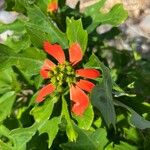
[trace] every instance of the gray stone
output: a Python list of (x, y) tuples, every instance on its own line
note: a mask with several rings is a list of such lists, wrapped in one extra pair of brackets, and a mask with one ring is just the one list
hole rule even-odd
[(102, 34), (107, 32), (111, 30), (112, 29), (112, 25), (108, 24), (103, 24), (105, 25), (99, 25), (101, 26), (97, 27), (97, 32), (98, 34)]
[(146, 36), (150, 38), (150, 15), (148, 15), (144, 17), (141, 21), (139, 25), (140, 29), (146, 34)]
[(0, 22), (4, 24), (8, 24), (12, 23), (17, 19), (18, 13), (16, 12), (10, 12), (3, 10), (1, 10), (0, 13)]

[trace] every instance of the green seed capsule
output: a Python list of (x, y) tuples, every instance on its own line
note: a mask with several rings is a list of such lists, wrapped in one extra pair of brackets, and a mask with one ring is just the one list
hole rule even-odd
[(67, 71), (71, 72), (72, 71), (72, 67), (70, 66), (68, 66), (66, 67)]
[(51, 83), (55, 84), (57, 79), (55, 78), (57, 77), (52, 77), (51, 79)]
[(61, 93), (62, 91), (63, 93), (63, 89), (60, 85), (58, 88), (57, 86), (57, 91)]

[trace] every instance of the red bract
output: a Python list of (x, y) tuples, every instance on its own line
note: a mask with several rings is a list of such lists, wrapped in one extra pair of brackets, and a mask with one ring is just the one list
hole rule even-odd
[[(87, 92), (91, 92), (95, 85), (90, 81), (89, 81), (85, 78), (94, 79), (100, 76), (100, 72), (98, 70), (87, 68), (85, 68), (74, 70), (74, 66), (80, 61), (81, 61), (83, 56), (81, 47), (78, 43), (74, 43), (70, 46), (69, 51), (69, 61), (71, 62), (67, 62), (65, 56), (64, 52), (60, 45), (56, 44), (52, 44), (46, 41), (45, 43), (44, 41), (44, 49), (48, 54), (52, 56), (58, 61), (57, 65), (51, 61), (47, 59), (45, 60), (43, 65), (40, 71), (41, 76), (45, 79), (50, 79), (50, 84), (47, 85), (40, 90), (37, 96), (36, 101), (38, 102), (42, 102), (46, 96), (54, 92), (54, 91), (61, 92), (62, 92), (63, 88), (68, 84), (68, 85), (70, 89), (70, 98), (73, 102), (72, 111), (74, 113), (77, 115), (82, 115), (86, 109), (89, 105), (89, 98), (86, 93)], [(85, 79), (81, 79), (82, 76)]]
[(48, 4), (47, 11), (52, 13), (58, 10), (58, 4), (57, 0), (53, 0)]

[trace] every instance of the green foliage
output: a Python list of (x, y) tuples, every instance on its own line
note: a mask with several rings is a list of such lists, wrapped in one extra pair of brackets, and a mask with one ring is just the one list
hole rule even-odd
[(10, 48), (1, 44), (0, 45), (0, 69), (2, 69), (13, 66), (14, 65), (21, 70), (22, 70), (27, 73), (30, 74), (34, 75), (35, 74), (38, 72), (43, 63), (43, 61), (45, 57), (44, 53), (37, 49), (33, 48), (29, 48), (19, 53), (16, 53)]
[[(20, 13), (17, 20), (10, 24), (0, 24), (0, 33), (10, 30), (14, 33), (6, 38), (7, 40), (0, 39), (0, 67), (0, 150), (29, 150), (33, 149), (40, 150), (45, 150), (49, 149), (54, 150), (113, 150), (148, 150), (150, 146), (150, 106), (149, 102), (150, 76), (149, 60), (144, 58), (139, 54), (134, 46), (132, 51), (120, 51), (113, 47), (108, 46), (105, 39), (109, 39), (120, 38), (119, 32), (113, 33), (117, 28), (113, 28), (111, 31), (99, 36), (96, 32), (96, 27), (102, 24), (110, 24), (114, 27), (118, 26), (125, 21), (127, 17), (127, 13), (124, 9), (122, 4), (115, 5), (108, 13), (104, 13), (102, 10), (106, 0), (100, 0), (95, 4), (86, 8), (81, 14), (78, 10), (78, 5), (75, 10), (63, 5), (65, 1), (59, 0), (59, 9), (55, 12), (51, 13), (47, 12), (47, 4), (51, 1), (43, 0), (6, 0), (6, 10), (11, 11), (16, 11)], [(45, 60), (50, 58), (57, 65), (57, 61), (43, 51), (43, 41), (48, 41), (52, 43), (61, 45), (63, 49), (68, 49), (71, 44), (75, 42), (79, 43), (82, 49), (84, 55), (83, 60), (74, 66), (75, 70), (81, 68), (90, 68), (97, 69), (101, 74), (100, 78), (92, 79), (87, 79), (95, 84), (94, 89), (89, 93), (85, 91), (90, 100), (90, 104), (83, 114), (80, 116), (75, 115), (71, 110), (74, 103), (70, 98), (69, 89), (71, 85), (63, 84), (63, 92), (58, 91), (58, 87), (56, 86), (53, 93), (46, 96), (44, 101), (40, 103), (35, 102), (39, 89), (51, 82), (50, 79), (43, 80), (40, 70)], [(64, 51), (66, 55), (66, 59), (68, 59), (68, 52)], [(81, 78), (76, 75), (77, 81)]]
[(100, 128), (98, 129), (94, 132), (93, 133), (87, 132), (76, 127), (77, 132), (78, 134), (78, 138), (76, 142), (70, 142), (62, 145), (62, 148), (65, 150), (92, 150), (90, 149), (95, 150), (103, 150), (105, 145), (106, 145), (108, 141), (106, 136), (106, 132), (105, 129)]
[(48, 147), (50, 148), (54, 139), (56, 136), (58, 132), (59, 128), (59, 126), (58, 126), (60, 122), (60, 117), (55, 117), (51, 119), (46, 121), (44, 124), (44, 126), (43, 124), (41, 129), (41, 126), (39, 130), (40, 134), (45, 133), (47, 133), (49, 138), (48, 143)]
[(87, 33), (87, 31), (83, 29), (81, 19), (77, 20), (74, 20), (72, 17), (71, 19), (67, 18), (66, 23), (67, 21), (67, 37), (69, 41), (69, 45), (71, 45), (71, 44), (76, 42), (80, 44), (81, 47), (83, 52), (85, 52), (87, 45), (87, 39), (88, 41), (87, 36), (88, 38)]
[(34, 125), (28, 128), (22, 128), (14, 129), (14, 130), (10, 132), (10, 136), (13, 140), (14, 145), (13, 148), (14, 149), (21, 150), (25, 150), (26, 148), (26, 144), (32, 137), (35, 133), (36, 131), (37, 126), (35, 123)]
[(47, 99), (47, 101), (45, 101), (45, 103), (41, 106), (35, 106), (31, 111), (31, 115), (33, 115), (36, 122), (42, 122), (48, 120), (52, 113), (54, 105), (58, 99), (59, 98), (55, 97), (52, 99)]
[(93, 109), (91, 104), (84, 113), (84, 115), (83, 116), (79, 116), (73, 115), (73, 117), (77, 120), (78, 124), (78, 127), (83, 128), (81, 129), (89, 130), (93, 122), (94, 116), (94, 114)]
[(15, 21), (14, 23), (10, 24), (5, 24), (7, 25), (1, 24), (0, 25), (0, 33), (4, 32), (4, 31), (8, 30), (19, 31), (17, 32), (23, 31), (24, 27), (24, 24), (19, 20)]
[(69, 140), (74, 141), (72, 140), (76, 140), (76, 136), (77, 136), (73, 126), (72, 120), (71, 120), (67, 106), (67, 104), (65, 99), (63, 96), (62, 101), (62, 109), (61, 116), (65, 118), (67, 123), (66, 128), (66, 133), (69, 139)]
[(92, 18), (92, 22), (88, 27), (87, 29), (88, 33), (92, 32), (98, 25), (103, 24), (110, 24), (114, 26), (116, 26), (120, 24), (125, 20), (126, 20), (126, 19), (128, 15), (126, 9), (125, 11), (122, 4), (118, 4), (113, 7), (108, 13), (102, 13), (100, 10), (104, 4), (106, 0), (100, 0), (99, 2), (87, 8), (86, 9), (84, 13), (86, 17), (90, 17)]
[(136, 127), (140, 129), (143, 129), (150, 128), (150, 121), (148, 121), (146, 120), (137, 113), (135, 111), (124, 104), (120, 102), (116, 101), (115, 100), (116, 105), (118, 105), (125, 108), (131, 112), (131, 123)]
[(32, 8), (28, 7), (27, 10), (28, 15), (30, 20), (29, 22), (26, 22), (27, 31), (31, 38), (31, 40), (35, 46), (42, 47), (43, 41), (48, 40), (52, 43), (59, 43), (63, 48), (67, 48), (68, 46), (68, 42), (65, 33), (61, 32), (57, 26), (55, 25), (51, 19), (52, 18), (48, 18), (38, 7), (34, 7)]
[(116, 116), (113, 102), (112, 93), (112, 80), (110, 74), (109, 69), (106, 67), (100, 61), (96, 61), (98, 60), (94, 54), (89, 58), (89, 62), (86, 66), (90, 67), (91, 64), (91, 67), (98, 67), (98, 65), (99, 65), (102, 71), (103, 78), (102, 82), (98, 83), (98, 85), (94, 88), (92, 93), (91, 96), (92, 104), (99, 109), (99, 110), (102, 114), (107, 125), (109, 126), (111, 123), (115, 128), (116, 120)]
[[(6, 120), (6, 117), (10, 115), (12, 107), (16, 97), (15, 92), (11, 91), (12, 92), (8, 92), (5, 94), (0, 98), (0, 122), (4, 120), (5, 118)], [(3, 109), (4, 108), (6, 109)]]
[(11, 68), (7, 68), (9, 69), (6, 69), (2, 71), (0, 71), (0, 94), (3, 94), (9, 92), (14, 91), (18, 92), (20, 89), (20, 84), (17, 80), (16, 76)]
[(29, 36), (27, 34), (23, 34), (17, 35), (18, 34), (11, 36), (13, 37), (8, 38), (6, 42), (3, 44), (5, 45), (12, 48), (14, 51), (18, 53), (20, 51), (26, 49), (30, 47), (31, 43)]

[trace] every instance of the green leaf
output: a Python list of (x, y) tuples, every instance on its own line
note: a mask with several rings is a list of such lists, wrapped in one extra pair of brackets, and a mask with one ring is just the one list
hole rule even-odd
[(37, 130), (37, 124), (33, 124), (31, 127), (25, 128), (19, 128), (15, 129), (10, 132), (10, 136), (11, 136), (14, 142), (14, 149), (17, 150), (26, 150), (26, 145), (27, 143), (32, 137), (36, 132)]
[(89, 61), (83, 66), (86, 68), (92, 68), (97, 69), (101, 69), (101, 63), (99, 59), (98, 60), (98, 56), (97, 58), (95, 54), (92, 54), (89, 59)]
[(129, 94), (127, 93), (122, 89), (114, 82), (113, 83), (113, 90), (116, 90), (114, 91), (113, 92), (114, 96), (117, 97), (126, 96), (131, 97), (135, 97), (137, 95), (133, 94)]
[[(26, 1), (26, 0), (15, 0), (15, 6), (14, 6), (14, 10), (16, 10), (17, 12), (25, 13), (26, 10), (25, 8), (28, 6), (28, 2), (30, 2), (30, 1)], [(31, 1), (33, 1), (31, 0)]]
[(92, 19), (92, 23), (88, 26), (87, 31), (88, 29), (88, 33), (92, 32), (98, 25), (103, 24), (110, 24), (114, 26), (115, 26), (119, 25), (125, 21), (128, 16), (128, 14), (126, 10), (125, 11), (122, 4), (117, 4), (114, 6), (112, 8), (108, 13), (104, 13), (100, 12), (100, 7), (101, 9), (104, 4), (106, 0), (100, 0), (99, 2), (91, 6), (87, 7), (84, 13), (86, 17), (91, 17)]
[(116, 150), (138, 150), (138, 148), (134, 146), (124, 142), (120, 142), (120, 144), (119, 145), (115, 145), (115, 148), (112, 149)]
[(6, 117), (10, 115), (12, 107), (16, 97), (16, 95), (14, 91), (11, 91), (4, 94), (4, 95), (0, 97), (0, 122), (4, 120)]
[(83, 29), (82, 23), (81, 19), (75, 20), (73, 18), (69, 19), (68, 17), (66, 21), (67, 25), (67, 37), (69, 41), (69, 45), (71, 45), (71, 44), (76, 42), (79, 43), (82, 49), (83, 53), (85, 52), (87, 46), (88, 36), (87, 31)]
[(14, 35), (8, 38), (4, 43), (4, 45), (5, 45), (12, 48), (16, 53), (22, 51), (20, 50), (28, 49), (26, 48), (30, 47), (31, 43), (30, 40), (29, 35), (25, 34), (17, 34), (19, 35)]
[(42, 30), (44, 29), (39, 28), (39, 26), (35, 24), (31, 23), (26, 23), (26, 27), (27, 31), (30, 36), (30, 38), (32, 42), (32, 44), (36, 47), (42, 47), (43, 45), (43, 41), (51, 41), (52, 38), (50, 34), (48, 34), (44, 31)]
[(66, 132), (69, 139), (69, 140), (73, 141), (76, 140), (76, 136), (77, 136), (73, 126), (72, 119), (71, 121), (70, 115), (68, 110), (66, 101), (64, 97), (62, 97), (62, 109), (61, 116), (65, 118), (67, 122)]
[(51, 1), (47, 0), (38, 0), (37, 3), (37, 4), (44, 13), (47, 13), (47, 9), (48, 3)]
[(71, 142), (64, 144), (61, 145), (64, 150), (103, 150), (108, 141), (107, 138), (107, 134), (105, 129), (100, 128), (95, 131), (92, 133), (87, 132), (76, 127), (76, 130), (78, 134), (78, 138), (76, 142)]
[(143, 129), (150, 128), (150, 121), (146, 120), (137, 113), (132, 109), (126, 105), (119, 101), (115, 101), (115, 105), (120, 106), (125, 108), (129, 111), (131, 112), (131, 119), (130, 117), (131, 124), (132, 124), (136, 127), (140, 129)]
[(86, 110), (83, 115), (84, 116), (79, 116), (73, 115), (73, 117), (77, 120), (78, 124), (78, 127), (86, 130), (89, 130), (93, 122), (94, 116), (94, 114), (93, 109), (91, 104)]
[(0, 135), (4, 135), (4, 136), (8, 137), (9, 135), (10, 130), (3, 125), (0, 125)]
[(136, 129), (136, 128), (131, 127), (128, 129), (129, 128), (124, 128), (124, 130), (126, 137), (127, 140), (130, 140), (137, 144), (141, 143), (142, 141), (143, 143), (142, 131)]
[(57, 101), (58, 99), (58, 97), (55, 97), (51, 99), (49, 98), (47, 98), (42, 106), (36, 106), (31, 110), (30, 114), (33, 115), (36, 122), (41, 122), (45, 121), (49, 119), (52, 113), (54, 105)]
[[(103, 81), (101, 82), (97, 85), (96, 85), (91, 94), (91, 98), (92, 104), (102, 113), (102, 117), (103, 115), (105, 121), (108, 126), (111, 124), (115, 127), (116, 119), (116, 115), (113, 102), (112, 93), (112, 80), (111, 78), (109, 69), (103, 64), (99, 61), (100, 67), (102, 71)], [(91, 56), (94, 57), (94, 56), (95, 55)]]
[(45, 53), (42, 52), (35, 48), (29, 48), (25, 50), (22, 52), (18, 53), (14, 53), (12, 49), (4, 45), (0, 44), (0, 69), (3, 69), (14, 65), (21, 70), (28, 74), (34, 75), (35, 74), (39, 73), (39, 71), (42, 65), (45, 58)]
[(12, 147), (11, 147), (7, 144), (0, 140), (0, 149), (3, 150), (13, 150)]
[(2, 71), (0, 71), (0, 94), (6, 93), (6, 92), (14, 90), (13, 89), (12, 84), (13, 80), (12, 76), (13, 72), (12, 69), (8, 68), (10, 69), (6, 69)]
[(54, 139), (56, 136), (58, 132), (59, 128), (59, 126), (58, 126), (61, 120), (60, 117), (55, 117), (51, 119), (46, 121), (42, 126), (42, 127), (39, 128), (39, 130), (40, 134), (45, 133), (47, 133), (49, 138), (48, 143), (48, 147), (50, 148)]
[(23, 23), (19, 20), (15, 21), (14, 23), (8, 24), (0, 24), (0, 33), (4, 32), (4, 31), (8, 30), (19, 31), (17, 32), (22, 31), (25, 29), (25, 28)]
[[(39, 8), (35, 6), (35, 7), (30, 8), (30, 7), (27, 8), (27, 12), (30, 20), (29, 25), (28, 23), (26, 24), (28, 27), (28, 32), (30, 29), (29, 35), (32, 31), (31, 37), (31, 39), (32, 41), (37, 34), (36, 40), (38, 41), (35, 43), (39, 42), (41, 43), (37, 44), (42, 46), (43, 42), (43, 36), (44, 38), (46, 37), (50, 37), (50, 38), (46, 40), (51, 40), (49, 41), (52, 43), (59, 43), (63, 48), (67, 48), (68, 47), (68, 43), (67, 38), (65, 34), (66, 33), (61, 32), (57, 26), (53, 22), (50, 17), (48, 18)], [(41, 34), (42, 37), (42, 39), (39, 35)], [(36, 41), (33, 41), (33, 45), (35, 42)], [(33, 34), (34, 36), (33, 38), (32, 36)], [(42, 34), (43, 32), (44, 36)], [(32, 26), (30, 25), (32, 24)], [(37, 46), (36, 44), (35, 46)], [(31, 29), (30, 27), (31, 26)], [(44, 39), (45, 40), (47, 39)]]

